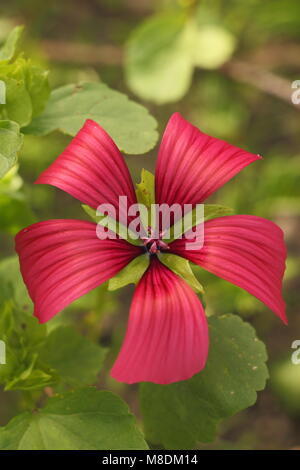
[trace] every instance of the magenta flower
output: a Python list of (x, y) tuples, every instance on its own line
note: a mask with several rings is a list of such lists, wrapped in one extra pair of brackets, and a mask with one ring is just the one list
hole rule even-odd
[[(208, 330), (205, 314), (199, 298), (184, 280), (159, 261), (157, 251), (163, 256), (164, 251), (184, 257), (208, 271), (246, 290), (265, 304), (286, 324), (285, 307), (281, 292), (286, 253), (282, 230), (270, 221), (250, 215), (235, 215), (216, 218), (205, 222), (204, 247), (197, 251), (186, 250), (185, 239), (175, 240), (167, 246), (159, 239), (141, 240), (141, 246), (136, 246), (121, 238), (101, 240), (96, 235), (96, 223), (77, 220), (50, 220), (34, 224), (20, 231), (16, 237), (16, 250), (19, 255), (22, 274), (34, 304), (34, 313), (41, 323), (46, 322), (74, 300), (113, 277), (136, 257), (148, 252), (150, 264), (137, 286), (133, 298), (125, 340), (111, 373), (117, 380), (129, 383), (148, 381), (165, 384), (188, 379), (205, 367), (208, 350)], [(157, 161), (155, 179), (156, 203), (174, 203), (195, 205), (202, 202), (245, 167), (261, 158), (203, 133), (176, 113), (171, 118), (163, 136)], [(129, 205), (137, 202), (134, 187), (124, 159), (108, 134), (95, 122), (88, 120), (58, 159), (38, 178), (37, 183), (56, 186), (95, 209), (102, 203), (109, 203), (117, 207), (120, 195), (127, 196)]]

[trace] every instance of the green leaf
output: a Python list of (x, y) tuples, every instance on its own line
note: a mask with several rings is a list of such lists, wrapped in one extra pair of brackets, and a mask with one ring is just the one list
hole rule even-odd
[(73, 327), (63, 326), (55, 329), (48, 335), (40, 351), (40, 356), (41, 361), (49, 366), (61, 377), (61, 381), (70, 385), (89, 385), (96, 382), (97, 376), (103, 365), (106, 349), (103, 348), (77, 333)]
[(161, 104), (178, 100), (184, 96), (190, 86), (193, 70), (192, 52), (193, 48), (193, 32), (189, 23), (186, 23), (186, 15), (179, 10), (174, 12), (170, 12), (155, 16), (148, 19), (134, 31), (127, 45), (125, 62), (127, 82), (130, 88), (140, 97)]
[(51, 398), (45, 408), (31, 412), (26, 412), (12, 419), (7, 426), (0, 428), (0, 450), (127, 450), (131, 449), (138, 450), (144, 450), (148, 448), (141, 433), (136, 426), (134, 418), (129, 412), (127, 405), (118, 397), (107, 391), (98, 391), (92, 388), (86, 388), (57, 397)]
[(182, 278), (192, 287), (194, 291), (203, 294), (204, 292), (203, 286), (199, 282), (195, 276), (191, 268), (188, 260), (181, 257), (173, 254), (164, 253), (159, 256), (160, 261)]
[(209, 317), (210, 345), (208, 362), (204, 370), (196, 375), (190, 380), (162, 386), (148, 383), (141, 386), (141, 404), (147, 438), (153, 443), (162, 444), (168, 449), (175, 449), (194, 448), (198, 442), (207, 442), (214, 439), (218, 422), (254, 404), (257, 397), (256, 392), (264, 388), (268, 375), (267, 368), (265, 364), (267, 357), (264, 344), (257, 339), (253, 327), (241, 320), (238, 316), (230, 315), (226, 315), (219, 317)]
[(115, 276), (109, 280), (108, 290), (112, 291), (123, 287), (129, 284), (137, 284), (144, 273), (147, 269), (149, 265), (150, 260), (149, 259), (149, 255), (145, 254), (137, 257), (133, 260)]
[(14, 57), (16, 49), (17, 46), (22, 33), (24, 28), (23, 26), (16, 26), (10, 33), (7, 38), (3, 46), (1, 47), (0, 52), (0, 61), (10, 61)]
[(86, 119), (93, 119), (103, 127), (113, 139), (121, 150), (130, 154), (144, 153), (150, 150), (155, 144), (157, 140), (156, 121), (143, 106), (132, 101), (125, 95), (111, 89), (102, 83), (84, 82), (77, 85), (73, 84), (64, 86), (53, 91), (45, 111), (30, 124), (24, 132), (36, 135), (45, 135), (55, 130), (74, 136), (83, 125)]
[(23, 141), (23, 137), (20, 132), (20, 128), (18, 124), (14, 122), (7, 120), (2, 120), (0, 123), (0, 179), (16, 164), (17, 160), (17, 156), (22, 146)]

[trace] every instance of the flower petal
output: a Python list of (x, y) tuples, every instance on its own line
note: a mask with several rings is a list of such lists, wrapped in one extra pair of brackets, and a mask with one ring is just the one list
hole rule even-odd
[(156, 203), (160, 204), (165, 203), (171, 205), (175, 203), (182, 204), (194, 204), (201, 203), (209, 196), (249, 164), (261, 158), (259, 155), (254, 155), (223, 141), (205, 134), (181, 117), (180, 113), (174, 113), (170, 119), (163, 136), (159, 152), (156, 168)]
[(113, 141), (107, 133), (95, 122), (91, 120), (87, 120), (84, 125), (60, 156), (40, 175), (36, 182), (38, 184), (49, 184), (59, 188), (68, 193), (82, 202), (96, 209), (101, 204), (112, 204), (115, 208), (119, 207), (119, 196), (127, 196), (129, 205), (136, 203), (136, 197), (132, 181), (124, 159)]
[(22, 275), (35, 306), (34, 313), (42, 324), (47, 321), (73, 301), (112, 277), (127, 265), (133, 258), (141, 253), (141, 249), (128, 243), (124, 240), (116, 239), (99, 240), (96, 235), (96, 224), (86, 221), (73, 220), (51, 220), (34, 224), (20, 231), (16, 237), (16, 250), (19, 255)]
[(146, 381), (162, 384), (166, 384), (188, 379), (204, 368), (206, 362), (208, 350), (208, 329), (205, 314), (200, 301), (191, 288), (179, 277), (155, 258), (137, 286), (132, 302), (127, 332), (122, 348), (110, 374), (117, 380), (122, 382), (131, 383)]
[(170, 246), (170, 251), (184, 257), (216, 275), (244, 289), (264, 303), (286, 323), (285, 304), (282, 297), (282, 281), (285, 268), (286, 250), (282, 230), (276, 225), (270, 221), (259, 217), (246, 215), (237, 215), (217, 218), (207, 221), (204, 225), (204, 247), (199, 250), (186, 250), (186, 240), (182, 239), (175, 240)]

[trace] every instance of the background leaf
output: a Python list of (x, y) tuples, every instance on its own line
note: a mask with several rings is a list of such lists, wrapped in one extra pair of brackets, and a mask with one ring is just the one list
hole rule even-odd
[(36, 118), (23, 132), (38, 135), (45, 135), (57, 129), (72, 136), (76, 134), (83, 125), (86, 119), (92, 119), (99, 123), (110, 135), (122, 151), (131, 154), (145, 153), (155, 145), (157, 139), (156, 122), (144, 107), (128, 99), (127, 96), (111, 89), (103, 83), (84, 82), (77, 85), (68, 85), (54, 90), (43, 114)]
[(73, 327), (63, 326), (54, 329), (47, 337), (40, 351), (40, 358), (43, 362), (51, 367), (61, 377), (61, 381), (70, 385), (89, 385), (94, 383), (101, 368), (106, 354), (106, 350), (78, 333)]
[(178, 100), (186, 93), (191, 81), (193, 69), (192, 50), (193, 42), (193, 30), (186, 21), (186, 15), (179, 10), (174, 12), (169, 12), (149, 18), (134, 31), (127, 45), (126, 52), (126, 76), (129, 87), (140, 97), (161, 104)]

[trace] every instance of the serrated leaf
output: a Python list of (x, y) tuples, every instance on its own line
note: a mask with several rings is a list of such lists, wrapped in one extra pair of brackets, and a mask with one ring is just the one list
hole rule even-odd
[(108, 290), (112, 291), (123, 287), (129, 284), (137, 284), (140, 279), (148, 268), (150, 260), (149, 259), (149, 255), (145, 254), (137, 257), (133, 260), (115, 276), (109, 280)]
[(141, 404), (147, 438), (153, 443), (162, 444), (168, 449), (175, 449), (194, 448), (198, 442), (207, 442), (214, 439), (218, 422), (254, 404), (257, 397), (256, 392), (264, 388), (268, 375), (267, 368), (265, 364), (267, 357), (264, 344), (256, 338), (254, 327), (242, 321), (240, 317), (232, 315), (225, 315), (221, 317), (209, 317), (210, 345), (208, 361), (204, 370), (189, 380), (162, 386), (148, 383), (141, 386)]
[(191, 268), (188, 260), (176, 255), (169, 253), (164, 253), (159, 256), (160, 261), (182, 278), (191, 286), (194, 291), (200, 293), (204, 294), (204, 288), (197, 279), (194, 274)]
[(24, 28), (23, 26), (16, 26), (10, 33), (7, 38), (0, 50), (0, 61), (9, 61), (9, 60), (13, 59), (18, 43)]
[(126, 47), (125, 68), (128, 85), (138, 96), (159, 104), (175, 101), (183, 97), (190, 85), (193, 71), (192, 53), (193, 49), (193, 37), (190, 24), (186, 22), (186, 15), (179, 10), (155, 16), (147, 20), (134, 31)]
[(117, 396), (107, 391), (98, 391), (92, 388), (86, 388), (57, 397), (51, 398), (45, 408), (31, 412), (26, 412), (12, 419), (7, 426), (0, 428), (0, 450), (127, 450), (131, 449), (138, 450), (144, 450), (148, 448), (141, 433), (136, 426), (134, 418), (129, 412), (127, 405)]
[(77, 333), (72, 327), (63, 326), (55, 329), (48, 335), (42, 347), (39, 352), (39, 357), (42, 362), (46, 364), (60, 376), (62, 382), (72, 386), (79, 385), (89, 385), (95, 383), (97, 376), (103, 365), (106, 349), (103, 348)]
[(16, 164), (18, 154), (22, 146), (23, 141), (23, 137), (20, 132), (20, 128), (18, 124), (14, 122), (7, 120), (2, 120), (0, 123), (0, 179)]
[(86, 119), (93, 119), (101, 125), (114, 140), (120, 149), (125, 152), (131, 154), (145, 153), (153, 147), (157, 140), (156, 121), (143, 106), (128, 99), (126, 95), (111, 89), (103, 83), (91, 82), (84, 82), (77, 85), (73, 84), (64, 86), (53, 91), (45, 110), (40, 116), (34, 119), (24, 132), (36, 135), (45, 135), (55, 130), (59, 130), (67, 134), (74, 136), (83, 125)]

